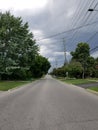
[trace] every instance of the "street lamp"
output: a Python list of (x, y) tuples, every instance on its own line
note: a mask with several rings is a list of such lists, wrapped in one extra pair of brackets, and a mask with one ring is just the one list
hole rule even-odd
[(98, 11), (98, 10), (96, 10), (91, 8), (89, 9), (88, 10), (88, 11), (93, 12), (94, 11)]

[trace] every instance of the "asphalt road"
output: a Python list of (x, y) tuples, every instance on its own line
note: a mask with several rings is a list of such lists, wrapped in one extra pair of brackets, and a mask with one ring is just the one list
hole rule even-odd
[(40, 80), (28, 85), (28, 86), (23, 87), (10, 91), (2, 93), (0, 93), (0, 130), (98, 130), (98, 96), (95, 95), (88, 92), (82, 88), (77, 87), (72, 85), (68, 85), (56, 80), (48, 76), (44, 79)]

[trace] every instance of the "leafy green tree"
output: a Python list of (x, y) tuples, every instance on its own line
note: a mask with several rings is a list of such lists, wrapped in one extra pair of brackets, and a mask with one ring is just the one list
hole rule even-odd
[(34, 61), (30, 69), (31, 72), (33, 77), (38, 78), (45, 74), (47, 74), (49, 69), (51, 66), (49, 61), (47, 61), (49, 60), (44, 57), (39, 55), (40, 56), (36, 56), (35, 61), (35, 63)]
[(57, 76), (63, 77), (68, 76), (65, 74), (68, 74), (69, 77), (81, 78), (88, 77), (98, 77), (98, 58), (96, 59), (94, 59), (94, 58), (90, 56), (90, 48), (88, 44), (86, 43), (79, 43), (76, 48), (74, 52), (71, 52), (72, 58), (70, 63), (66, 65), (65, 65), (60, 68), (53, 69), (53, 72), (50, 74)]
[(56, 76), (59, 77), (66, 77), (66, 72), (67, 72), (65, 68), (66, 67), (62, 67), (58, 68), (54, 68), (51, 74)]
[(36, 41), (35, 41), (32, 33), (30, 33), (28, 23), (24, 23), (21, 18), (22, 17), (14, 17), (14, 16), (9, 13), (11, 12), (7, 12), (5, 13), (0, 13), (0, 73), (8, 73), (8, 69), (10, 68), (10, 69), (15, 70), (11, 68), (17, 67), (23, 68), (22, 67), (30, 68), (34, 61), (36, 56), (38, 55), (39, 48), (38, 47), (36, 44)]
[(76, 47), (75, 52), (71, 52), (72, 58), (72, 60), (76, 60), (76, 61), (81, 63), (83, 68), (83, 74), (82, 76), (84, 79), (85, 75), (85, 71), (87, 67), (87, 62), (88, 58), (90, 55), (90, 48), (88, 44), (86, 43), (80, 43), (77, 45), (77, 49)]
[(65, 66), (59, 67), (61, 68), (53, 69), (53, 72), (50, 74), (60, 77), (68, 77), (73, 78), (73, 77), (77, 78), (81, 78), (82, 76), (83, 68), (80, 62), (73, 61), (71, 62)]
[(97, 77), (98, 79), (98, 57), (97, 59), (96, 57), (94, 66), (95, 70), (95, 77)]
[(79, 43), (76, 48), (74, 52), (71, 52), (72, 58), (72, 60), (75, 60), (81, 63), (83, 63), (83, 61), (87, 61), (87, 60), (90, 55), (90, 49), (89, 44), (85, 43)]
[(95, 59), (93, 57), (89, 56), (87, 60), (86, 72), (85, 73), (86, 77), (94, 77), (95, 75)]
[(67, 68), (66, 68), (68, 72), (68, 76), (72, 78), (74, 77), (77, 78), (81, 78), (82, 76), (83, 68), (80, 62), (73, 61), (71, 62), (67, 65)]

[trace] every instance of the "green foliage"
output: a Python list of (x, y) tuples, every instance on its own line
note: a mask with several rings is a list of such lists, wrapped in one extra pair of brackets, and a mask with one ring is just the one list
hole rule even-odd
[(90, 55), (90, 51), (89, 53), (90, 49), (90, 48), (88, 44), (86, 43), (80, 43), (77, 45), (77, 49), (76, 47), (75, 52), (71, 52), (72, 58), (72, 60), (75, 60), (83, 64), (84, 64), (84, 61), (85, 63)]
[[(23, 79), (21, 80), (26, 79), (32, 76), (32, 74), (30, 70), (33, 66), (34, 69), (32, 69), (33, 71), (33, 75), (34, 77), (38, 77), (42, 75), (44, 73), (46, 74), (50, 66), (50, 64), (46, 59), (38, 55), (39, 49), (38, 45), (36, 45), (36, 41), (34, 39), (33, 34), (29, 31), (28, 27), (29, 29), (28, 23), (24, 23), (21, 18), (22, 17), (15, 17), (8, 12), (5, 13), (0, 13), (0, 78), (3, 79), (19, 79), (17, 80)], [(41, 57), (39, 58), (37, 57)]]
[(66, 77), (66, 74), (67, 70), (63, 67), (57, 69), (55, 68), (54, 68), (52, 73), (50, 74), (60, 77)]
[(97, 59), (96, 57), (94, 66), (95, 72), (95, 77), (98, 78), (98, 58)]
[[(89, 77), (98, 77), (98, 58), (96, 59), (94, 59), (94, 58), (90, 56), (90, 49), (89, 44), (85, 43), (79, 43), (76, 48), (74, 52), (71, 52), (72, 58), (70, 63), (66, 65), (61, 67), (61, 68), (54, 69), (52, 73), (50, 74), (61, 77), (65, 77), (69, 76), (71, 78), (82, 78), (86, 77), (84, 78)], [(97, 69), (96, 67), (97, 65)]]
[(80, 43), (77, 45), (77, 49), (76, 47), (75, 52), (71, 52), (72, 58), (72, 62), (74, 60), (80, 62), (83, 68), (82, 71), (82, 78), (89, 77), (93, 77), (95, 74), (94, 65), (95, 59), (94, 58), (90, 56), (90, 49), (89, 44), (85, 43)]
[(28, 69), (24, 68), (13, 68), (8, 71), (9, 72), (3, 73), (1, 75), (1, 80), (29, 80), (30, 79), (32, 75), (30, 71)]
[(0, 21), (0, 57), (1, 65), (3, 66), (0, 66), (5, 73), (7, 68), (7, 67), (14, 66), (23, 67), (31, 65), (32, 62), (36, 54), (38, 54), (38, 47), (33, 39), (33, 34), (29, 32), (28, 25), (28, 23), (23, 23), (22, 19), (19, 17), (14, 17), (14, 16), (9, 13), (11, 12), (7, 12), (3, 14), (1, 12)]
[(80, 62), (77, 62), (73, 61), (71, 62), (67, 65), (60, 68), (54, 69), (52, 73), (50, 74), (60, 77), (68, 77), (73, 78), (73, 77), (77, 78), (81, 78), (82, 74), (83, 68)]
[(83, 68), (80, 62), (77, 62), (73, 61), (69, 63), (67, 67), (68, 72), (69, 76), (69, 77), (73, 78), (71, 77), (80, 78), (82, 77)]
[(36, 56), (35, 61), (32, 65), (30, 69), (31, 72), (33, 77), (38, 78), (43, 76), (41, 75), (47, 74), (49, 69), (51, 66), (48, 60), (49, 59), (44, 58), (46, 57), (40, 56)]
[(11, 77), (12, 80), (16, 79), (19, 80), (26, 80), (27, 76), (26, 70), (22, 68), (18, 68), (16, 70), (15, 68), (12, 72)]

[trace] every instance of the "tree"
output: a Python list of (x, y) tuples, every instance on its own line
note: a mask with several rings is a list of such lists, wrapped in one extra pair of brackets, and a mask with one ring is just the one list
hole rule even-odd
[(30, 69), (31, 72), (33, 77), (38, 78), (39, 78), (43, 75), (48, 73), (48, 71), (51, 66), (49, 61), (47, 61), (49, 60), (44, 57), (39, 55), (40, 56), (36, 56), (35, 61), (35, 63), (34, 61)]
[(57, 76), (60, 77), (66, 77), (66, 71), (67, 73), (65, 66), (64, 67), (56, 68), (55, 67), (51, 73), (51, 75)]
[(14, 66), (16, 70), (16, 67), (20, 68), (27, 67), (25, 68), (30, 68), (34, 61), (36, 56), (38, 55), (39, 48), (38, 47), (36, 44), (36, 41), (35, 41), (32, 33), (30, 33), (28, 23), (24, 23), (21, 18), (22, 17), (14, 17), (14, 16), (9, 13), (11, 12), (8, 12), (4, 13), (0, 13), (0, 73), (9, 73), (7, 72), (11, 69), (14, 70)]
[(95, 77), (97, 77), (98, 79), (98, 57), (97, 59), (96, 57), (94, 66), (95, 70)]
[(77, 78), (81, 78), (82, 76), (83, 68), (80, 62), (73, 61), (68, 64), (66, 69), (67, 69), (69, 77), (73, 78), (73, 77)]
[(65, 65), (59, 68), (53, 69), (52, 73), (50, 74), (60, 77), (68, 77), (73, 78), (73, 77), (77, 78), (81, 78), (82, 76), (83, 68), (80, 62), (72, 61), (70, 63), (65, 66)]
[(72, 58), (72, 60), (76, 60), (76, 61), (81, 63), (83, 68), (83, 72), (82, 76), (84, 79), (85, 75), (85, 71), (87, 67), (87, 62), (88, 58), (90, 55), (90, 48), (88, 44), (86, 43), (80, 43), (77, 45), (77, 49), (76, 47), (75, 52), (71, 52)]
[(84, 60), (88, 60), (87, 59), (90, 55), (90, 49), (89, 44), (85, 43), (80, 43), (77, 45), (77, 49), (76, 47), (75, 52), (71, 52), (72, 58), (72, 60), (75, 60), (80, 62), (81, 64)]
[(86, 77), (94, 77), (95, 75), (95, 59), (93, 57), (89, 56), (87, 60), (86, 72), (85, 73)]

